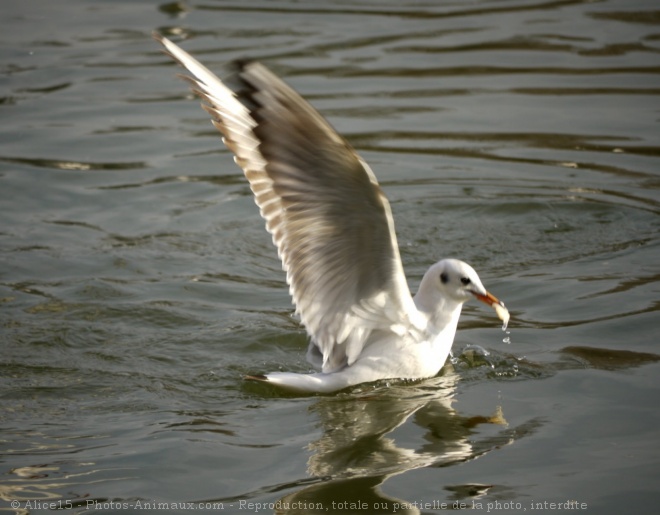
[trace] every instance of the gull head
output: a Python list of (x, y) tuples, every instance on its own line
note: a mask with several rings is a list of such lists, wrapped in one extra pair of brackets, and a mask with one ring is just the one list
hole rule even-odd
[(445, 310), (448, 302), (460, 310), (460, 306), (470, 298), (474, 297), (492, 307), (503, 322), (503, 330), (506, 329), (510, 316), (508, 311), (503, 302), (486, 290), (477, 273), (471, 266), (462, 261), (454, 259), (444, 259), (433, 265), (427, 272), (422, 280), (419, 291), (415, 299), (416, 304), (421, 308), (428, 307), (429, 302), (436, 304), (435, 310)]
[(425, 275), (420, 286), (420, 293), (424, 290), (426, 295), (433, 297), (440, 297), (460, 305), (473, 297), (497, 309), (496, 306), (504, 309), (504, 304), (487, 290), (483, 285), (477, 273), (471, 266), (464, 262), (456, 259), (443, 259), (432, 266)]
[(456, 259), (443, 259), (432, 266), (427, 274), (430, 274), (436, 288), (445, 297), (451, 299), (459, 303), (463, 303), (473, 297), (484, 300), (490, 295), (483, 285), (477, 273), (471, 266), (464, 262)]

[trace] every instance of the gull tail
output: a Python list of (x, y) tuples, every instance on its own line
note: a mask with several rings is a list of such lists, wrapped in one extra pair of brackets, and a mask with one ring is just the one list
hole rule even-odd
[(291, 392), (302, 393), (330, 393), (345, 388), (351, 384), (343, 378), (341, 372), (330, 374), (319, 373), (303, 374), (283, 372), (273, 372), (262, 375), (245, 375), (244, 380), (255, 381), (270, 384)]

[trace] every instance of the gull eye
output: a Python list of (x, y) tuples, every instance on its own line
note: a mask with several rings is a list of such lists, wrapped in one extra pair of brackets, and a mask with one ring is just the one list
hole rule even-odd
[(448, 274), (445, 272), (444, 272), (440, 274), (440, 279), (443, 284), (446, 284), (449, 280)]
[(461, 283), (464, 285), (467, 285), (471, 283), (471, 282), (470, 278), (466, 277), (462, 277), (461, 279)]

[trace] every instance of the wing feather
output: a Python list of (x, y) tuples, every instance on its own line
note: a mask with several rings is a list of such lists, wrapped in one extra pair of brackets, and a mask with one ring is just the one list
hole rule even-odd
[(296, 310), (322, 357), (323, 372), (330, 372), (356, 361), (373, 330), (396, 332), (422, 330), (423, 323), (410, 295), (404, 275), (395, 234), (390, 206), (370, 168), (351, 147), (308, 102), (261, 64), (254, 62), (237, 63), (235, 78), (239, 85), (234, 91), (183, 50), (165, 38), (155, 35), (169, 54), (193, 75), (185, 77), (194, 92), (202, 98), (204, 109), (211, 115), (214, 126), (223, 134), (225, 143), (235, 155), (235, 161), (244, 171), (282, 262)]

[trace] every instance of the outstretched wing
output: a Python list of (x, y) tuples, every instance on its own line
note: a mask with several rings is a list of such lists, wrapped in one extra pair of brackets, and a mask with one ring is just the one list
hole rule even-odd
[(179, 47), (165, 38), (155, 35), (170, 55), (193, 75), (185, 77), (204, 102), (203, 107), (210, 115), (249, 182), (262, 216), (278, 250), (297, 312), (323, 357), (323, 372), (330, 372), (353, 362), (359, 355), (370, 333), (375, 330), (392, 331), (400, 335), (421, 328), (422, 324), (407, 286), (401, 262), (389, 204), (370, 168), (317, 111), (297, 93), (257, 61), (237, 63), (235, 92), (229, 88), (211, 72)]

